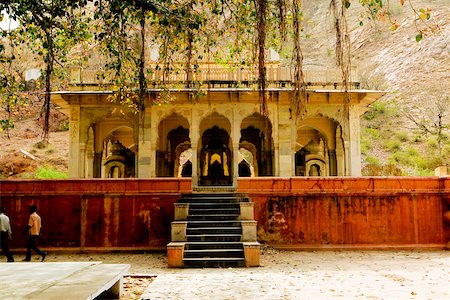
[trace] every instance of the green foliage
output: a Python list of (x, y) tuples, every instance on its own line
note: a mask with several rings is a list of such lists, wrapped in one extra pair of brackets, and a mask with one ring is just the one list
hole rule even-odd
[(0, 132), (2, 132), (2, 131), (14, 128), (14, 121), (13, 123), (12, 119), (1, 119), (0, 122)]
[(366, 156), (365, 159), (366, 163), (372, 165), (377, 166), (381, 165), (381, 163), (379, 159), (377, 158), (379, 157), (371, 156)]
[(411, 167), (415, 167), (426, 168), (427, 166), (427, 162), (417, 151), (417, 150), (410, 148), (409, 148), (405, 151), (406, 150), (396, 152), (392, 154), (389, 158), (390, 163), (395, 163), (400, 164), (404, 166)]
[(402, 143), (398, 140), (387, 140), (382, 144), (383, 148), (391, 152), (395, 152), (399, 151), (402, 145)]
[[(8, 38), (12, 43), (21, 44), (26, 44), (37, 55), (42, 58), (45, 65), (43, 76), (45, 82), (44, 105), (45, 116), (44, 117), (44, 129), (43, 140), (48, 142), (49, 121), (50, 107), (50, 95), (55, 65), (61, 65), (66, 62), (66, 56), (69, 50), (87, 34), (83, 31), (89, 28), (77, 17), (76, 10), (88, 3), (84, 0), (54, 0), (50, 1), (46, 0), (39, 1), (31, 0), (18, 0), (14, 1), (0, 2), (0, 11), (5, 11), (11, 17), (23, 25), (15, 30), (16, 34), (9, 34)], [(20, 86), (11, 89), (14, 95), (20, 90)], [(14, 80), (9, 79), (8, 82), (14, 82)], [(24, 84), (22, 80), (19, 84)]]
[(431, 149), (433, 149), (437, 148), (438, 144), (436, 137), (432, 137), (434, 136), (430, 137), (426, 140), (426, 142), (427, 146)]
[(36, 175), (35, 173), (36, 178), (45, 179), (64, 179), (68, 178), (68, 176), (67, 172), (63, 172), (59, 171), (47, 166), (40, 166), (36, 171)]
[(364, 128), (363, 132), (364, 134), (365, 135), (371, 138), (371, 139), (378, 140), (381, 138), (380, 131), (378, 129), (374, 128)]
[(398, 131), (396, 134), (396, 138), (401, 142), (403, 143), (408, 141), (409, 139), (408, 133), (403, 131)]
[(415, 38), (416, 42), (420, 42), (422, 40), (423, 36), (423, 35), (424, 34), (420, 33), (418, 34), (417, 34)]
[(419, 134), (415, 133), (414, 134), (412, 138), (412, 142), (416, 143), (420, 143), (423, 142), (423, 138), (424, 138), (423, 134)]
[(364, 154), (368, 154), (370, 150), (371, 150), (373, 145), (372, 144), (370, 140), (365, 137), (363, 138), (361, 138), (360, 145), (361, 149), (361, 153)]
[(69, 129), (69, 121), (63, 121), (65, 122), (61, 122), (59, 126), (58, 131), (62, 132), (63, 131), (68, 131)]
[(424, 154), (421, 153), (416, 149), (410, 146), (403, 150), (393, 153), (389, 158), (389, 163), (394, 164), (398, 166), (403, 168), (408, 169), (410, 174), (420, 176), (430, 176), (434, 174), (434, 169), (437, 167), (446, 164), (443, 160), (438, 154), (436, 150), (432, 151), (428, 151)]
[(386, 106), (384, 102), (378, 101), (371, 105), (371, 109), (363, 115), (363, 117), (364, 119), (369, 121), (374, 119), (380, 116), (385, 114), (386, 110)]
[(22, 75), (22, 67), (20, 62), (21, 58), (21, 53), (18, 48), (19, 46), (14, 41), (18, 36), (16, 32), (0, 30), (0, 39), (1, 39), (10, 43), (1, 44), (0, 49), (0, 107), (7, 113), (1, 113), (0, 124), (0, 132), (6, 130), (9, 136), (9, 129), (13, 129), (15, 126), (12, 116), (12, 112), (24, 106), (27, 102), (27, 98), (24, 85), (21, 79)]

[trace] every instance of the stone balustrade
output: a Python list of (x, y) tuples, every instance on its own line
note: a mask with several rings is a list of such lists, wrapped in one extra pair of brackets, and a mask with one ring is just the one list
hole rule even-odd
[[(198, 69), (189, 75), (191, 82), (201, 83), (200, 86), (217, 86), (224, 87), (249, 86), (257, 83), (258, 77), (258, 72), (256, 68), (247, 66), (238, 66), (208, 63), (201, 63)], [(70, 76), (69, 81), (72, 86), (78, 86), (83, 85), (94, 86), (111, 85), (113, 80), (113, 71), (94, 69), (85, 69), (77, 67), (73, 67), (69, 70)], [(164, 81), (165, 85), (187, 84), (188, 76), (184, 67), (182, 64), (175, 64), (173, 69), (167, 76), (156, 64), (149, 65), (150, 72), (146, 75), (149, 87), (160, 87)], [(304, 72), (305, 83), (309, 86), (334, 86), (335, 88), (342, 83), (341, 71), (338, 69), (319, 69), (305, 69)], [(282, 87), (292, 85), (294, 72), (292, 68), (276, 63), (268, 63), (266, 66), (266, 78), (268, 84)], [(351, 84), (353, 88), (359, 88), (359, 82), (356, 69), (352, 69)]]

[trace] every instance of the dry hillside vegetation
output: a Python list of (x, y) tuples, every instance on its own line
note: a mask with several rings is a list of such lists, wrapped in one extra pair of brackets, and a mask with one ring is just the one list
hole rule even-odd
[[(388, 91), (386, 95), (374, 104), (362, 118), (361, 139), (361, 150), (363, 154), (364, 175), (432, 175), (434, 168), (440, 165), (450, 165), (450, 102), (449, 97), (450, 75), (450, 4), (450, 0), (420, 1), (412, 1), (415, 8), (431, 8), (433, 21), (441, 29), (437, 32), (424, 37), (419, 43), (415, 39), (417, 32), (412, 11), (406, 4), (402, 9), (397, 1), (391, 1), (391, 10), (400, 27), (395, 31), (390, 31), (387, 23), (371, 21), (360, 17), (361, 9), (356, 3), (351, 7), (348, 22), (351, 34), (353, 59), (352, 64), (357, 70), (354, 75), (362, 81), (364, 88)], [(40, 147), (42, 129), (39, 116), (43, 104), (37, 99), (27, 105), (14, 112), (15, 128), (7, 132), (0, 133), (0, 177), (6, 178), (63, 177), (67, 174), (69, 141), (67, 127), (67, 119), (54, 109), (51, 120), (50, 146), (44, 148)], [(334, 67), (334, 36), (332, 14), (329, 8), (329, 0), (305, 1), (305, 15), (308, 21), (304, 33), (303, 51), (305, 67), (321, 68)], [(430, 127), (439, 114), (438, 104), (444, 107), (442, 123), (440, 141), (437, 134), (420, 129), (418, 125), (424, 119), (424, 124)], [(441, 154), (437, 153), (439, 144), (441, 145)], [(363, 21), (364, 25), (360, 27), (359, 22)]]
[(14, 111), (15, 127), (14, 129), (0, 133), (0, 143), (2, 150), (0, 153), (0, 178), (31, 178), (40, 177), (44, 178), (53, 177), (62, 177), (66, 176), (68, 168), (68, 156), (69, 138), (67, 128), (67, 117), (61, 113), (55, 110), (52, 111), (50, 121), (50, 137), (49, 144), (46, 148), (41, 144), (42, 136), (42, 119), (40, 116), (42, 105), (41, 101), (34, 101), (25, 107), (21, 107), (18, 111)]

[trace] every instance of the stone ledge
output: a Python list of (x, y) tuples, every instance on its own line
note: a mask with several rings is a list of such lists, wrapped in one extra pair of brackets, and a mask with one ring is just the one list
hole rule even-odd
[(184, 254), (185, 242), (172, 242), (167, 245), (167, 257), (168, 267), (171, 268), (179, 268), (183, 267), (183, 258)]
[(185, 242), (186, 240), (186, 230), (188, 222), (186, 221), (175, 221), (171, 223), (171, 241), (176, 242)]
[(246, 267), (259, 267), (260, 265), (260, 243), (258, 242), (243, 242), (244, 249), (245, 263)]

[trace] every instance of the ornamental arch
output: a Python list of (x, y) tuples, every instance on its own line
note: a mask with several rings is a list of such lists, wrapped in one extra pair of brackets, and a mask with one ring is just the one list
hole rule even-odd
[(343, 148), (342, 143), (339, 143), (339, 137), (336, 131), (340, 124), (331, 118), (329, 118), (318, 115), (306, 119), (299, 123), (296, 129), (295, 135), (294, 160), (294, 168), (295, 176), (338, 176), (338, 162), (343, 165), (343, 157), (339, 157), (337, 157), (337, 153), (342, 156), (343, 150), (336, 147)]
[(95, 178), (120, 178), (135, 177), (136, 169), (136, 161), (137, 149), (134, 138), (134, 131), (130, 124), (120, 119), (106, 119), (93, 124), (88, 128), (86, 148), (86, 168), (85, 172)]
[(239, 147), (248, 150), (253, 156), (251, 169), (255, 170), (255, 176), (273, 176), (273, 154), (274, 156), (273, 148), (272, 125), (268, 117), (266, 117), (258, 113), (255, 113), (242, 120), (240, 128), (241, 128), (240, 132), (241, 134), (239, 142)]
[(229, 119), (215, 112), (202, 119), (199, 128), (201, 137), (199, 140), (198, 151), (199, 170), (196, 171), (199, 173), (199, 185), (232, 185), (233, 181), (233, 172), (232, 165), (233, 159), (232, 146), (232, 142), (230, 134), (231, 130), (231, 125)]
[(173, 112), (171, 115), (161, 120), (158, 126), (158, 137), (156, 153), (156, 173), (158, 177), (179, 177), (178, 171), (179, 169), (180, 155), (185, 151), (191, 148), (191, 144), (189, 130), (189, 123), (186, 118)]

